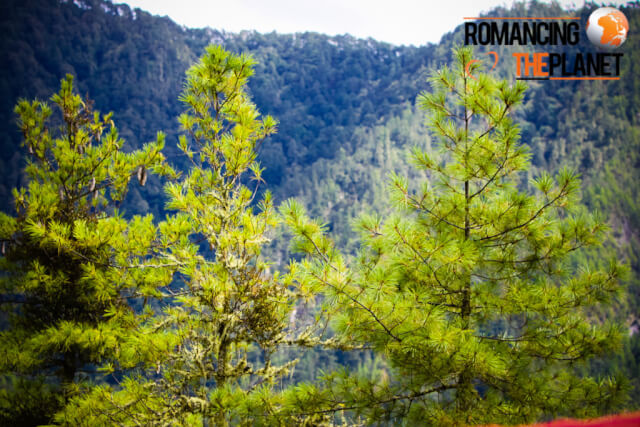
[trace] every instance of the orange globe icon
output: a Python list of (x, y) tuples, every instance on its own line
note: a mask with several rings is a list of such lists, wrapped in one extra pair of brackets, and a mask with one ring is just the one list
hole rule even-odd
[(603, 48), (616, 48), (623, 44), (627, 37), (629, 26), (627, 19), (624, 14), (615, 8), (609, 7), (601, 7), (592, 12), (587, 22), (586, 32), (589, 39), (594, 45)]

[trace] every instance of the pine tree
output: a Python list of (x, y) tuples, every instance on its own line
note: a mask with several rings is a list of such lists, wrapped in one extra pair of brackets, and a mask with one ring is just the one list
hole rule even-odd
[(3, 384), (0, 394), (0, 416), (4, 423), (28, 424), (46, 423), (57, 409), (73, 394), (73, 385), (92, 376), (96, 364), (116, 351), (119, 331), (107, 322), (108, 311), (114, 307), (127, 305), (125, 298), (136, 286), (133, 281), (123, 278), (112, 268), (113, 260), (136, 250), (136, 243), (127, 240), (135, 237), (136, 232), (130, 232), (128, 238), (122, 234), (130, 225), (113, 206), (124, 199), (131, 178), (139, 171), (143, 171), (142, 186), (148, 170), (162, 169), (162, 137), (140, 150), (126, 153), (110, 114), (102, 116), (92, 110), (91, 102), (73, 93), (73, 77), (69, 75), (61, 83), (61, 90), (51, 98), (61, 113), (57, 117), (45, 102), (21, 100), (15, 108), (28, 153), (26, 171), (29, 186), (14, 190), (16, 217), (0, 213), (0, 243), (2, 250), (0, 261), (0, 301), (4, 323), (0, 338), (0, 368)]
[(579, 176), (564, 168), (553, 178), (545, 172), (529, 184), (521, 180), (529, 165), (529, 151), (519, 142), (519, 129), (509, 115), (522, 100), (526, 89), (521, 81), (511, 85), (480, 73), (469, 48), (458, 48), (453, 67), (444, 67), (432, 76), (433, 92), (420, 94), (419, 103), (429, 114), (430, 129), (440, 142), (440, 155), (415, 149), (412, 162), (426, 175), (422, 183), (409, 182), (404, 176), (391, 176), (390, 193), (397, 213), (385, 219), (372, 215), (360, 218), (361, 250), (353, 261), (339, 253), (321, 222), (310, 220), (299, 204), (290, 201), (282, 210), (296, 237), (295, 248), (307, 255), (298, 267), (307, 285), (323, 294), (339, 340), (367, 345), (387, 360), (389, 376), (365, 377), (342, 372), (327, 374), (319, 386), (308, 385), (286, 395), (292, 413), (324, 415), (347, 410), (365, 417), (368, 423), (386, 421), (441, 425), (532, 422), (543, 416), (571, 415), (588, 417), (619, 402), (624, 396), (623, 384), (617, 380), (580, 377), (573, 367), (592, 356), (614, 351), (620, 346), (620, 329), (614, 324), (595, 324), (587, 314), (599, 304), (609, 302), (618, 292), (618, 280), (624, 269), (614, 260), (602, 271), (584, 263), (577, 265), (572, 253), (580, 248), (599, 245), (607, 225), (579, 207)]
[(188, 109), (179, 119), (185, 134), (179, 139), (179, 147), (189, 163), (188, 172), (166, 185), (168, 209), (176, 212), (160, 223), (154, 258), (141, 265), (142, 269), (164, 268), (172, 274), (173, 283), (161, 290), (165, 308), (139, 327), (139, 331), (128, 343), (129, 367), (141, 362), (145, 368), (139, 376), (131, 375), (117, 389), (105, 385), (74, 401), (65, 412), (66, 419), (78, 421), (91, 419), (98, 423), (120, 422), (127, 424), (179, 425), (268, 423), (278, 403), (273, 400), (272, 385), (294, 365), (295, 360), (279, 365), (272, 362), (272, 356), (282, 343), (291, 342), (287, 327), (295, 296), (290, 277), (273, 270), (261, 255), (262, 248), (270, 241), (277, 218), (269, 192), (259, 193), (262, 170), (256, 160), (259, 145), (276, 130), (276, 121), (269, 116), (261, 117), (246, 92), (247, 79), (251, 76), (253, 61), (249, 57), (232, 54), (219, 47), (210, 46), (197, 64), (189, 69), (181, 99)]

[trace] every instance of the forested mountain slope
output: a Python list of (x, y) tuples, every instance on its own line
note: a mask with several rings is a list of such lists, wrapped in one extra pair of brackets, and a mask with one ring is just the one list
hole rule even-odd
[(280, 121), (279, 134), (261, 152), (263, 163), (267, 166), (266, 179), (272, 187), (279, 186), (293, 165), (308, 165), (321, 158), (331, 158), (342, 148), (351, 153), (355, 148), (352, 138), (355, 127), (380, 123), (412, 103), (420, 89), (424, 88), (433, 46), (418, 48), (397, 47), (371, 40), (360, 40), (347, 36), (330, 37), (312, 33), (294, 35), (262, 34), (251, 32), (228, 34), (209, 29), (201, 30), (184, 29), (165, 18), (154, 17), (140, 10), (131, 11), (128, 6), (99, 1), (58, 2), (51, 0), (3, 2), (0, 32), (4, 35), (0, 41), (4, 53), (0, 91), (4, 100), (0, 109), (0, 119), (3, 124), (0, 136), (3, 152), (13, 154), (2, 158), (3, 165), (12, 172), (4, 176), (0, 193), (3, 200), (7, 199), (10, 189), (18, 183), (19, 154), (13, 149), (19, 142), (12, 111), (15, 101), (20, 97), (46, 97), (65, 73), (75, 74), (81, 93), (88, 93), (101, 111), (114, 111), (124, 138), (134, 146), (153, 138), (158, 130), (165, 130), (171, 138), (177, 128), (176, 117), (181, 107), (177, 100), (186, 68), (209, 43), (221, 43), (228, 49), (252, 54), (259, 63), (250, 85), (254, 100), (265, 113), (273, 115)]

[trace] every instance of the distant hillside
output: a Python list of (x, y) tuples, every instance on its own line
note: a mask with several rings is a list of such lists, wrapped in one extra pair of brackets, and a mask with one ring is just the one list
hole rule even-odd
[(380, 123), (413, 103), (418, 92), (425, 87), (425, 79), (434, 47), (408, 48), (344, 36), (330, 37), (314, 33), (286, 35), (245, 32), (238, 34), (224, 33), (209, 29), (195, 30), (184, 29), (166, 18), (155, 17), (143, 11), (98, 0), (63, 2), (52, 0), (8, 1), (0, 5), (0, 46), (5, 53), (0, 71), (0, 147), (5, 154), (0, 165), (9, 172), (0, 179), (0, 199), (7, 200), (10, 188), (19, 183), (20, 154), (15, 150), (19, 142), (11, 109), (19, 97), (48, 97), (66, 73), (75, 74), (81, 92), (87, 92), (101, 111), (115, 111), (114, 118), (126, 140), (134, 147), (153, 138), (158, 130), (164, 130), (171, 136), (177, 129), (176, 117), (183, 107), (177, 100), (185, 71), (209, 43), (221, 43), (233, 51), (251, 53), (259, 63), (250, 85), (255, 101), (264, 113), (274, 115), (280, 122), (280, 132), (263, 150), (262, 159), (267, 167), (266, 177), (270, 185), (277, 187), (293, 165), (308, 165), (320, 158), (332, 158), (341, 148), (353, 152), (352, 134), (355, 127)]

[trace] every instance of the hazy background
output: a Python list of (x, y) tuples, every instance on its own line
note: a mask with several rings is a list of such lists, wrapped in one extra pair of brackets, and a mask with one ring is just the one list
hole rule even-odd
[[(176, 22), (191, 28), (209, 27), (235, 32), (243, 30), (255, 30), (262, 32), (292, 33), (310, 31), (333, 35), (348, 33), (359, 38), (371, 37), (377, 40), (402, 45), (422, 45), (428, 42), (437, 43), (445, 32), (453, 31), (465, 16), (476, 16), (497, 6), (511, 6), (514, 1), (485, 0), (428, 1), (424, 0), (386, 0), (382, 1), (360, 0), (325, 0), (321, 1), (295, 0), (274, 0), (267, 2), (260, 0), (185, 0), (178, 2), (174, 0), (130, 0), (125, 2), (132, 7), (138, 7), (154, 14), (167, 15)], [(561, 6), (571, 9), (583, 6), (585, 2), (580, 0), (559, 0)], [(617, 0), (606, 4), (623, 5), (627, 1)], [(548, 4), (552, 1), (539, 1)]]

